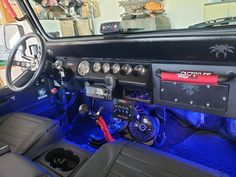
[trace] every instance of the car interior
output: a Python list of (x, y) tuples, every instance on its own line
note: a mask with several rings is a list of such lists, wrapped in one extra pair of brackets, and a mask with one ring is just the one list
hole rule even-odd
[(5, 24), (0, 28), (5, 47), (2, 53), (0, 49), (0, 177), (236, 177), (236, 52), (236, 16), (236, 1), (209, 0), (178, 2), (174, 0), (102, 0), (0, 0), (0, 9), (6, 19), (11, 19), (13, 23)]

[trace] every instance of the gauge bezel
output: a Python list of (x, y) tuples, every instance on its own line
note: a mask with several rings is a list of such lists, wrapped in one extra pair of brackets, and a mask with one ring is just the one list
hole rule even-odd
[[(131, 74), (133, 71), (133, 67), (129, 64), (124, 64), (121, 69), (124, 74), (127, 75)], [(129, 67), (127, 71), (125, 68), (125, 67)]]
[[(93, 72), (97, 73), (97, 72), (101, 71), (102, 67), (102, 66), (100, 62), (95, 62), (93, 65)], [(99, 69), (97, 70), (95, 70), (95, 65), (96, 65), (99, 64)]]
[(144, 65), (140, 64), (138, 66), (137, 64), (134, 68), (135, 73), (139, 76), (143, 76), (146, 72), (146, 67)]
[[(111, 67), (113, 73), (116, 74), (120, 72), (121, 68), (120, 64), (118, 63), (116, 63), (112, 65), (112, 69)], [(114, 69), (115, 65), (119, 66), (119, 68), (117, 72), (114, 72)]]
[[(80, 62), (77, 68), (77, 71), (80, 76), (84, 76), (88, 74), (90, 71), (90, 63), (88, 61), (84, 60), (85, 61)], [(85, 62), (87, 66), (86, 71), (85, 73), (81, 73), (80, 71), (83, 64), (84, 65)]]
[[(103, 73), (105, 73), (106, 74), (107, 72), (108, 74), (111, 68), (110, 63), (105, 63), (102, 65), (102, 69)], [(104, 68), (106, 64), (107, 65), (109, 66), (109, 67), (107, 71), (105, 72)]]

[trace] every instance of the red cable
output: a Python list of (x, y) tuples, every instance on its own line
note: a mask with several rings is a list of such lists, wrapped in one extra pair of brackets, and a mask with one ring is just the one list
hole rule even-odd
[(100, 127), (102, 131), (107, 142), (111, 142), (110, 143), (115, 141), (115, 140), (110, 133), (106, 124), (103, 118), (102, 117), (101, 115), (96, 121)]
[(15, 19), (17, 16), (14, 10), (8, 0), (2, 0), (5, 7), (8, 11), (8, 12), (11, 16), (12, 17)]

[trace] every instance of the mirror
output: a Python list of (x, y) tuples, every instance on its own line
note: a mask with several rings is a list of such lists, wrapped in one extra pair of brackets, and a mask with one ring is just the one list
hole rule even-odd
[(6, 48), (9, 49), (13, 49), (13, 48), (15, 45), (21, 38), (24, 34), (24, 31), (23, 26), (15, 24), (8, 24), (10, 25), (5, 25), (3, 30), (4, 34), (4, 39)]

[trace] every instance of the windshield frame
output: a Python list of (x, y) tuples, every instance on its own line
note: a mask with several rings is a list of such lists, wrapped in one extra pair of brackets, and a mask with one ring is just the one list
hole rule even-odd
[(31, 6), (30, 2), (27, 0), (23, 0), (21, 1), (17, 1), (18, 3), (27, 15), (32, 26), (44, 37), (46, 41), (54, 43), (55, 42), (67, 42), (96, 43), (113, 42), (127, 39), (127, 40), (131, 39), (144, 38), (159, 38), (157, 39), (166, 38), (177, 38), (175, 39), (190, 37), (190, 38), (195, 37), (207, 37), (211, 38), (213, 37), (232, 36), (236, 37), (236, 26), (222, 26), (216, 27), (209, 29), (204, 28), (198, 29), (188, 29), (190, 28), (180, 29), (163, 30), (155, 31), (150, 31), (131, 33), (123, 33), (107, 35), (99, 35), (81, 36), (77, 36), (58, 38), (51, 38), (46, 32), (42, 26), (32, 7)]

